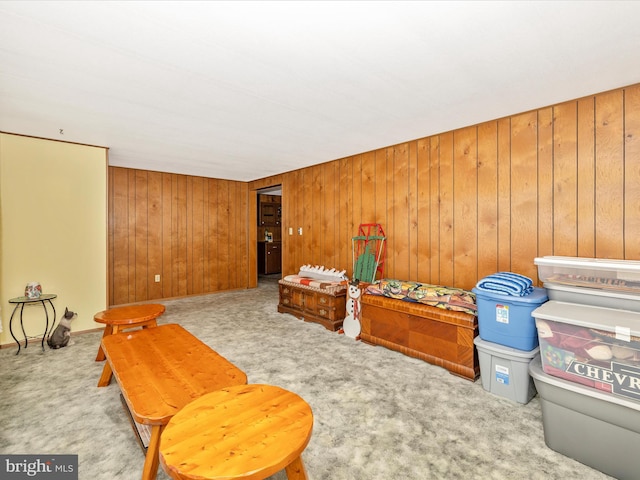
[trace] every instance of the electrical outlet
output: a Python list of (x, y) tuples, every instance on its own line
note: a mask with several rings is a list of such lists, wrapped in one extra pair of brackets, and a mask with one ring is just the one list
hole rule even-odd
[(298, 234), (301, 235), (302, 235), (302, 227), (298, 227)]
[(289, 235), (293, 235), (293, 228), (291, 227), (289, 227), (288, 231)]
[(161, 275), (157, 274), (155, 276), (155, 282), (160, 282), (160, 276)]

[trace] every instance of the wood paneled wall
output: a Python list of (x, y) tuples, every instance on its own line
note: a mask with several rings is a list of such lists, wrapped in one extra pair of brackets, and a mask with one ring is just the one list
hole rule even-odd
[[(287, 173), (281, 175), (283, 199), (283, 275), (297, 272), (300, 266), (308, 263), (352, 271), (352, 239), (361, 223), (380, 223), (387, 234), (386, 277), (471, 288), (482, 277), (500, 270), (516, 271), (537, 280), (535, 256), (560, 255), (640, 260), (640, 85), (636, 85), (424, 138)], [(295, 234), (287, 234), (290, 226)]]
[[(248, 218), (248, 188), (246, 183), (114, 167), (109, 167), (108, 200), (108, 237), (109, 305), (115, 305), (249, 287), (250, 271), (255, 272), (255, 266), (250, 266)], [(160, 282), (154, 282), (156, 274), (160, 274)]]
[[(471, 288), (483, 276), (506, 269), (537, 279), (535, 256), (560, 255), (640, 260), (640, 84), (384, 148), (247, 183), (109, 167), (109, 280), (111, 305), (256, 286), (256, 191), (267, 186), (282, 184), (283, 275), (297, 272), (300, 266), (308, 263), (352, 271), (352, 239), (361, 223), (381, 223), (387, 236), (386, 277)], [(162, 275), (159, 284), (154, 282), (155, 273)]]

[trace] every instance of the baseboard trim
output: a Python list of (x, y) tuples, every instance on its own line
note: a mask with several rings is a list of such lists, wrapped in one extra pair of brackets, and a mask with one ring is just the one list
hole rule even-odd
[[(77, 332), (71, 331), (71, 337), (88, 333), (100, 332), (104, 330), (104, 327), (95, 328), (86, 330), (76, 331)], [(17, 345), (14, 340), (10, 343), (0, 344), (0, 349), (11, 348), (17, 348)], [(37, 336), (35, 337), (28, 337), (31, 343), (32, 340), (38, 342), (42, 342), (42, 336)], [(19, 339), (22, 343), (25, 339)]]

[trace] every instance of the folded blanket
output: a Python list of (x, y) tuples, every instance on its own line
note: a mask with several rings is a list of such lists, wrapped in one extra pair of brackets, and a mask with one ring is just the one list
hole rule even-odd
[(323, 290), (342, 290), (346, 289), (347, 281), (325, 281), (311, 278), (303, 277), (296, 275), (288, 275), (283, 278), (284, 282), (294, 283), (306, 286)]
[(498, 272), (484, 278), (477, 283), (476, 288), (487, 291), (496, 292), (502, 294), (514, 296), (525, 296), (531, 294), (533, 291), (533, 283), (531, 279), (522, 275), (510, 272)]

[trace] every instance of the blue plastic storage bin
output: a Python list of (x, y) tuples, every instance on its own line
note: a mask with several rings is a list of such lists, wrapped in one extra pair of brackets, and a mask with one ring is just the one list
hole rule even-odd
[(479, 335), (483, 340), (525, 351), (531, 351), (539, 345), (535, 320), (532, 316), (532, 311), (548, 300), (546, 289), (536, 287), (530, 295), (519, 297), (501, 294), (473, 288), (472, 290), (477, 299)]

